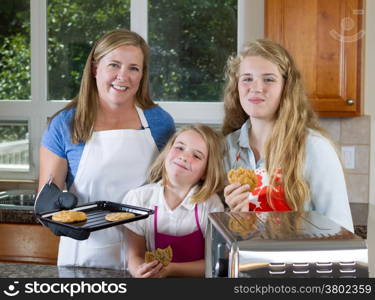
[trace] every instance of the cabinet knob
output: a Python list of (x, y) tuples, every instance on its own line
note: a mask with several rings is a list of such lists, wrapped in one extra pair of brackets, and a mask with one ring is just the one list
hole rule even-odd
[(352, 99), (347, 99), (346, 101), (347, 105), (351, 105), (355, 104), (355, 101)]

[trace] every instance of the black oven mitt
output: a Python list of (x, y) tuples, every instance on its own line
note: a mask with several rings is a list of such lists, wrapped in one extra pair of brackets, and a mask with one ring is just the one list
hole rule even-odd
[[(35, 201), (34, 207), (34, 211), (37, 216), (43, 214), (41, 213), (57, 210), (68, 210), (76, 207), (78, 202), (78, 198), (73, 193), (67, 192), (63, 192), (53, 183), (51, 182), (44, 185), (44, 186), (38, 195)], [(77, 240), (84, 240), (89, 237), (90, 233), (79, 229), (80, 228), (75, 229), (69, 228), (62, 225), (52, 223), (45, 221), (39, 220), (42, 224), (47, 227), (57, 236), (65, 236), (70, 237)]]
[(68, 210), (73, 208), (77, 205), (78, 201), (77, 197), (73, 193), (67, 192), (63, 192), (58, 188), (59, 187), (52, 182), (46, 184), (42, 189), (38, 195), (35, 201), (34, 211), (39, 214), (43, 212), (55, 210)]

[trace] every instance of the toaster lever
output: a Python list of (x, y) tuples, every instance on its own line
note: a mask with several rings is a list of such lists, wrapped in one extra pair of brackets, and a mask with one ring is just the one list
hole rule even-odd
[(225, 258), (219, 258), (216, 263), (215, 268), (215, 276), (218, 277), (228, 277), (228, 269), (229, 259)]

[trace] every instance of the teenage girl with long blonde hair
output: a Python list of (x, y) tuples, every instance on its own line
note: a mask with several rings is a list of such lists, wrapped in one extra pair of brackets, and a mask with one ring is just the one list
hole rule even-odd
[(290, 54), (281, 45), (269, 40), (258, 40), (247, 44), (238, 56), (229, 58), (226, 73), (226, 85), (224, 95), (224, 107), (225, 115), (222, 131), (226, 138), (228, 150), (225, 161), (226, 171), (242, 167), (255, 170), (258, 180), (258, 186), (251, 193), (248, 186), (237, 183), (228, 185), (224, 190), (225, 201), (232, 211), (284, 211), (291, 210), (296, 211), (313, 210), (330, 218), (353, 232), (353, 227), (343, 170), (335, 148), (324, 130), (320, 127), (317, 117), (311, 108), (303, 86), (301, 76)]

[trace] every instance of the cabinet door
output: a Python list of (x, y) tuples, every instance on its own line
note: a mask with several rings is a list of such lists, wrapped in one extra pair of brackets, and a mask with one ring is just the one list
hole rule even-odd
[(0, 242), (0, 261), (7, 262), (20, 262), (27, 263), (50, 264), (56, 264), (57, 260), (58, 247), (60, 238), (54, 235), (45, 227), (35, 224), (24, 224), (2, 223), (1, 222), (0, 227), (1, 244)]
[(358, 116), (362, 114), (361, 92), (361, 82), (362, 44), (364, 35), (363, 24), (363, 0), (265, 0), (265, 34), (267, 38), (278, 42), (288, 49), (293, 56), (302, 75), (307, 92), (313, 108), (322, 116)]

